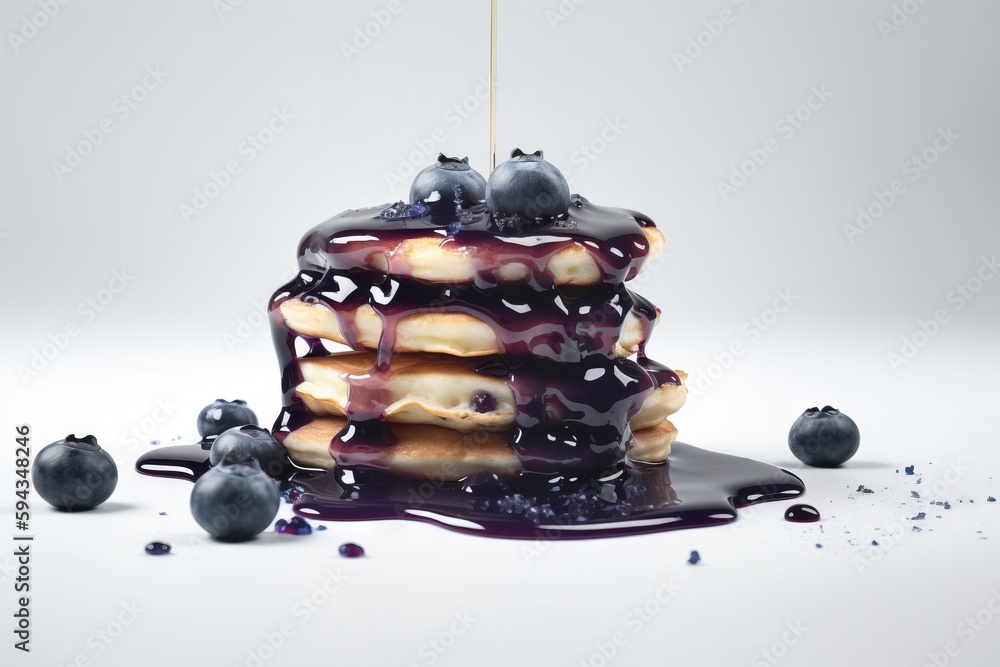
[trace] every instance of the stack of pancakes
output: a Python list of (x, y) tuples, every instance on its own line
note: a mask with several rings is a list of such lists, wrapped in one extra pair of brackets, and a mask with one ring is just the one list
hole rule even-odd
[[(646, 463), (663, 463), (677, 432), (667, 418), (685, 403), (684, 376), (647, 359), (642, 352), (660, 311), (624, 286), (662, 249), (663, 235), (647, 217), (629, 210), (599, 207), (575, 195), (567, 214), (535, 226), (505, 226), (482, 205), (463, 210), (393, 204), (345, 212), (308, 231), (299, 246), (299, 275), (276, 292), (271, 303), (272, 329), (283, 370), (284, 408), (273, 430), (297, 464), (308, 467), (377, 470), (414, 478), (455, 481), (476, 473), (523, 474), (596, 474), (629, 459)], [(331, 342), (351, 349), (339, 353)]]

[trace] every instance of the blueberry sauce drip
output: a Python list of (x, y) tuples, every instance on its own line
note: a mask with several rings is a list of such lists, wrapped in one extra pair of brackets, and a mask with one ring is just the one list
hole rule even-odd
[[(718, 525), (735, 521), (739, 508), (764, 502), (796, 498), (805, 491), (800, 479), (786, 470), (748, 459), (712, 452), (676, 441), (667, 464), (647, 465), (624, 461), (598, 474), (579, 477), (560, 475), (511, 477), (483, 473), (452, 483), (406, 479), (383, 472), (348, 479), (344, 471), (319, 472), (297, 469), (288, 482), (299, 489), (293, 510), (308, 519), (351, 521), (356, 520), (405, 519), (429, 522), (449, 529), (482, 536), (550, 540), (619, 536)], [(160, 449), (161, 461), (176, 457), (175, 466), (190, 466), (200, 454), (207, 470), (208, 451), (194, 445)], [(167, 476), (163, 471), (146, 467), (143, 459), (154, 452), (146, 452), (137, 463), (137, 471), (153, 476)]]
[(796, 504), (787, 508), (783, 517), (789, 522), (802, 523), (808, 523), (820, 521), (820, 514), (816, 508), (810, 505), (804, 504)]
[(355, 558), (364, 556), (365, 554), (364, 550), (361, 546), (354, 543), (346, 543), (339, 546), (338, 551), (342, 557)]
[(156, 540), (145, 545), (145, 553), (149, 555), (165, 555), (170, 553), (171, 549), (171, 545)]

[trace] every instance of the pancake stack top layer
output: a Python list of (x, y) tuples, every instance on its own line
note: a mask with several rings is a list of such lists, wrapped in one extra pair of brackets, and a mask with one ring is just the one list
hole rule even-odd
[[(512, 160), (495, 169), (482, 197), (481, 178), (462, 161), (442, 157), (416, 179), (410, 201), (344, 212), (308, 231), (299, 245), (299, 275), (277, 291), (271, 301), (272, 329), (283, 372), (284, 409), (273, 429), (295, 460), (305, 465), (369, 468), (438, 479), (457, 479), (475, 472), (566, 474), (596, 473), (615, 465), (626, 455), (647, 462), (663, 462), (676, 432), (665, 417), (681, 407), (686, 393), (681, 375), (644, 357), (643, 349), (658, 316), (657, 308), (625, 287), (663, 246), (663, 236), (648, 217), (630, 210), (600, 207), (576, 195), (570, 197), (562, 175), (540, 157), (515, 152)], [(346, 345), (356, 352), (331, 353), (324, 340)], [(419, 186), (430, 177), (432, 188)]]

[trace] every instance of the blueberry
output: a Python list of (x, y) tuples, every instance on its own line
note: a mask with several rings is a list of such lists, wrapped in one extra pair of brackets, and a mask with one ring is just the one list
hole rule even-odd
[(479, 392), (474, 394), (471, 400), (471, 406), (475, 412), (482, 414), (494, 411), (498, 405), (496, 399), (490, 392)]
[(410, 204), (415, 205), (431, 198), (434, 192), (438, 192), (441, 199), (447, 202), (456, 202), (466, 209), (485, 199), (486, 181), (483, 176), (469, 166), (467, 157), (460, 159), (439, 154), (436, 163), (424, 169), (415, 177), (410, 190)]
[(35, 490), (44, 500), (56, 508), (65, 511), (78, 511), (92, 509), (107, 500), (116, 488), (118, 477), (117, 467), (112, 457), (100, 447), (95, 437), (90, 435), (78, 439), (75, 435), (69, 435), (64, 439), (48, 445), (37, 454), (32, 467), (32, 483)]
[(260, 467), (256, 460), (245, 462), (224, 459), (219, 466), (213, 467), (198, 479), (193, 488), (190, 501), (191, 511), (198, 524), (216, 538), (226, 541), (243, 541), (257, 535), (269, 526), (278, 512), (280, 501), (275, 483)]
[(806, 410), (794, 423), (789, 433), (788, 444), (793, 455), (805, 464), (816, 467), (835, 467), (847, 461), (857, 452), (860, 442), (860, 433), (854, 421), (839, 411), (826, 405), (821, 411), (814, 407)]
[(530, 219), (550, 219), (566, 213), (570, 204), (570, 194), (568, 182), (558, 169), (543, 159), (542, 150), (527, 155), (519, 149), (515, 149), (508, 160), (497, 166), (491, 174), (487, 183), (485, 196), (488, 207), (496, 219), (515, 215)]
[(699, 552), (696, 550), (691, 550), (687, 563), (692, 564), (697, 564), (701, 559)]
[(245, 401), (241, 400), (227, 401), (223, 399), (216, 399), (214, 402), (204, 407), (198, 415), (197, 426), (199, 434), (204, 438), (217, 435), (233, 427), (249, 424), (258, 425), (257, 415), (247, 406)]
[(289, 462), (285, 448), (276, 441), (269, 431), (261, 427), (253, 425), (245, 425), (229, 429), (218, 435), (212, 444), (210, 454), (210, 461), (213, 466), (217, 465), (225, 458), (244, 462), (254, 458), (260, 465), (261, 469), (274, 478), (282, 477), (287, 470)]

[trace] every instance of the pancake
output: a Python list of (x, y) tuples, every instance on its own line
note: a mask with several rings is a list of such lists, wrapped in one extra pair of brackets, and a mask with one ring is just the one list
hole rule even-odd
[[(397, 439), (396, 443), (366, 454), (369, 466), (394, 472), (401, 475), (444, 482), (456, 481), (476, 472), (493, 472), (512, 476), (523, 469), (515, 452), (507, 445), (505, 432), (484, 432), (464, 433), (434, 426), (410, 425), (397, 425), (391, 428)], [(330, 470), (334, 467), (334, 455), (341, 456), (341, 452), (331, 453), (331, 442), (347, 423), (346, 419), (334, 417), (317, 417), (306, 425), (292, 431), (284, 437), (283, 443), (293, 461), (300, 466)], [(646, 463), (661, 463), (666, 460), (677, 432), (668, 419), (654, 427), (635, 431), (627, 453), (630, 459)]]
[[(427, 308), (401, 318), (396, 325), (393, 352), (424, 352), (445, 354), (460, 357), (486, 356), (503, 352), (497, 333), (489, 323), (469, 313), (445, 311)], [(286, 326), (293, 332), (316, 338), (321, 338), (350, 346), (348, 335), (367, 349), (377, 349), (383, 330), (383, 320), (369, 304), (362, 305), (350, 313), (354, 331), (345, 334), (335, 311), (321, 303), (310, 303), (293, 296), (282, 301), (278, 307)], [(634, 354), (645, 340), (651, 327), (633, 310), (625, 318), (620, 337), (613, 344), (614, 355), (621, 358)]]
[[(310, 411), (315, 415), (346, 416), (349, 383), (361, 390), (378, 387), (380, 401), (385, 405), (384, 416), (390, 423), (434, 425), (465, 432), (479, 430), (496, 431), (507, 430), (514, 425), (516, 410), (514, 394), (504, 377), (476, 372), (484, 360), (429, 354), (398, 354), (393, 356), (388, 374), (383, 377), (364, 376), (376, 365), (376, 354), (369, 352), (350, 352), (325, 356), (300, 359), (299, 366), (303, 379), (296, 389), (296, 393)], [(640, 409), (630, 420), (631, 429), (637, 430), (655, 426), (682, 407), (687, 391), (684, 385), (663, 384), (647, 395)], [(495, 402), (495, 408), (477, 411), (472, 402), (477, 397)]]
[(389, 274), (399, 277), (445, 283), (471, 283), (487, 276), (500, 283), (523, 283), (530, 280), (553, 285), (592, 286), (603, 282), (622, 283), (635, 277), (663, 249), (664, 235), (646, 215), (625, 209), (595, 205), (577, 194), (565, 215), (547, 222), (520, 220), (525, 224), (510, 225), (494, 220), (484, 206), (466, 209), (459, 220), (452, 205), (438, 211), (422, 210), (422, 214), (412, 218), (413, 208), (400, 203), (345, 211), (307, 231), (299, 246), (299, 265), (302, 269), (323, 271), (330, 269)]

